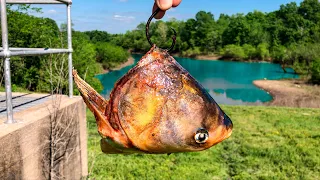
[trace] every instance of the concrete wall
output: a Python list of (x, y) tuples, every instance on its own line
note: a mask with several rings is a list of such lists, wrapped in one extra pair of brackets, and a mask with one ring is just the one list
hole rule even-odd
[(80, 97), (75, 97), (71, 99), (65, 96), (54, 96), (50, 99), (40, 105), (35, 106), (14, 114), (14, 118), (20, 122), (16, 124), (4, 124), (5, 118), (0, 119), (0, 179), (76, 179), (80, 179), (88, 174), (87, 160), (86, 116), (85, 105)]

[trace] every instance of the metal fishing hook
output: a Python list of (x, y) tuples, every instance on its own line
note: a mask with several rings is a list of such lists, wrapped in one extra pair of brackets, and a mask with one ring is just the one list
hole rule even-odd
[[(151, 46), (153, 46), (153, 44), (150, 39), (149, 32), (149, 26), (153, 18), (159, 13), (160, 9), (159, 6), (155, 11), (149, 18), (146, 25), (146, 36), (148, 41)], [(170, 48), (166, 50), (168, 51), (168, 52), (172, 50), (174, 47), (176, 42), (176, 38), (177, 32), (176, 34), (175, 28), (174, 30), (171, 26), (170, 28), (173, 30), (174, 34), (172, 37), (173, 42), (172, 43)]]

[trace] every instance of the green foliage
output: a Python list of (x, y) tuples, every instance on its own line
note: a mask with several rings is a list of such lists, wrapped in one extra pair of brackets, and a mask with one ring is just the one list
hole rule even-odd
[(231, 44), (233, 45), (229, 45), (225, 46), (222, 50), (221, 48), (220, 55), (224, 56), (222, 57), (224, 58), (232, 58), (238, 60), (242, 60), (246, 58), (246, 56), (245, 52), (242, 47), (238, 45), (235, 45)]
[[(29, 93), (31, 92), (27, 90), (27, 89), (16, 86), (18, 85), (13, 84), (12, 87), (12, 92), (28, 93)], [(5, 90), (5, 87), (2, 87), (1, 85), (0, 90), (2, 92), (6, 91)]]
[(246, 20), (246, 16), (245, 18), (244, 14), (238, 14), (231, 16), (229, 25), (228, 26), (225, 31), (224, 31), (222, 36), (224, 43), (223, 45), (233, 44), (242, 45), (246, 43), (248, 43), (248, 36), (250, 29), (248, 22)]
[(249, 44), (244, 44), (242, 47), (243, 50), (245, 54), (245, 57), (248, 59), (253, 59), (251, 58), (255, 57), (256, 53), (256, 48), (253, 46)]
[[(59, 35), (59, 29), (57, 25), (54, 20), (47, 18), (40, 18), (33, 16), (28, 15), (26, 12), (15, 11), (8, 9), (8, 31), (10, 46), (13, 47), (46, 47), (50, 46), (54, 48), (57, 42), (56, 41)], [(28, 11), (25, 8), (24, 11)]]
[(313, 63), (312, 65), (311, 72), (311, 82), (316, 84), (320, 84), (320, 59), (316, 59)]
[(227, 106), (223, 106), (222, 109), (229, 115), (233, 122), (234, 126), (234, 131), (230, 138), (207, 150), (199, 152), (185, 153), (174, 153), (170, 155), (153, 155), (143, 154), (121, 155), (111, 155), (103, 154), (100, 149), (100, 137), (97, 131), (96, 123), (93, 114), (88, 111), (87, 116), (88, 144), (89, 170), (89, 179), (205, 179), (297, 179), (320, 179), (320, 143), (319, 139), (320, 125), (320, 111), (316, 109), (310, 109), (274, 107)]
[(200, 48), (198, 47), (194, 47), (193, 49), (189, 49), (185, 51), (182, 52), (182, 55), (186, 57), (195, 57), (196, 55), (200, 55), (201, 53)]
[(96, 58), (97, 62), (103, 63), (102, 64), (105, 69), (113, 68), (116, 67), (117, 64), (127, 61), (129, 55), (130, 54), (121, 47), (116, 46), (109, 43), (106, 43), (100, 42), (95, 44), (96, 48)]
[[(52, 92), (56, 92), (58, 90), (63, 93), (68, 93), (68, 56), (64, 54), (54, 54), (56, 55), (51, 55), (36, 57), (11, 57), (12, 75), (12, 81), (13, 87), (17, 87), (17, 89), (26, 89), (31, 91)], [(8, 9), (8, 19), (9, 41), (11, 47), (32, 47), (37, 48), (41, 47), (60, 48), (67, 48), (66, 28), (62, 27), (60, 31), (55, 21), (48, 18), (40, 18), (32, 16), (28, 14), (31, 10), (39, 11), (39, 9), (35, 9), (25, 5), (21, 5), (16, 10)], [(94, 78), (94, 75), (102, 71), (95, 59), (96, 54), (94, 45), (89, 41), (89, 37), (83, 33), (79, 32), (73, 31), (73, 66), (78, 72), (80, 76), (85, 77), (88, 82), (92, 84), (95, 89), (99, 91), (102, 90), (102, 86), (98, 79)], [(1, 81), (1, 86), (5, 82)], [(3, 78), (1, 72), (1, 79)]]
[(91, 42), (95, 43), (100, 42), (109, 42), (111, 39), (112, 38), (110, 34), (104, 31), (101, 31), (95, 30), (93, 31), (88, 31), (84, 32), (89, 38)]
[(261, 59), (263, 60), (267, 60), (270, 56), (269, 55), (269, 51), (268, 44), (266, 43), (262, 43), (258, 45), (256, 51), (256, 56)]
[(293, 64), (294, 69), (297, 73), (307, 75), (307, 76), (311, 75), (311, 70), (313, 62), (320, 58), (320, 44), (318, 43), (316, 44), (310, 43), (306, 44), (293, 44), (289, 46), (287, 55), (289, 56), (288, 58), (290, 63)]
[(305, 61), (300, 61), (302, 62), (296, 61), (295, 60), (292, 66), (292, 67), (296, 73), (303, 75), (307, 75), (308, 69), (308, 67)]
[(309, 44), (301, 44), (296, 47), (296, 55), (298, 59), (308, 61), (306, 62), (310, 63), (317, 58), (320, 57), (320, 44), (313, 44), (307, 43)]
[(290, 55), (286, 47), (279, 45), (280, 46), (275, 46), (273, 47), (271, 55), (273, 60), (275, 61), (273, 62), (278, 62), (283, 63), (289, 59), (289, 55)]
[(94, 77), (97, 74), (101, 72), (101, 68), (97, 62), (96, 61), (96, 54), (95, 45), (89, 41), (89, 40), (88, 36), (81, 32), (73, 32), (73, 47), (74, 51), (73, 56), (73, 63), (74, 67), (78, 72), (78, 74), (82, 77), (98, 92), (99, 92), (103, 89), (102, 85), (98, 79)]
[[(59, 48), (59, 36), (60, 32), (58, 27), (54, 20), (46, 18), (40, 18), (28, 15), (28, 12), (31, 11), (30, 6), (18, 6), (17, 10), (8, 9), (8, 26), (10, 47), (29, 47), (33, 48), (40, 47), (44, 47)], [(24, 88), (33, 91), (37, 91), (39, 86), (39, 82), (41, 82), (47, 77), (42, 77), (40, 70), (45, 69), (44, 62), (40, 57), (11, 57), (11, 68), (15, 71), (12, 71), (12, 83), (18, 87)], [(2, 86), (4, 82), (2, 80), (1, 84)], [(1, 72), (1, 79), (3, 75)]]
[[(95, 46), (89, 42), (88, 36), (83, 33), (79, 32), (73, 31), (73, 47), (74, 51), (73, 56), (73, 66), (77, 71), (80, 76), (86, 80), (89, 84), (99, 92), (103, 89), (102, 85), (97, 78), (94, 77), (96, 74), (101, 72), (99, 65), (95, 60), (96, 56)], [(68, 55), (64, 54), (55, 55), (43, 56), (41, 58), (43, 64), (42, 66), (47, 68), (36, 69), (36, 71), (40, 72), (40, 77), (41, 81), (38, 81), (37, 91), (47, 92), (56, 91), (56, 88), (61, 89), (63, 93), (67, 93), (68, 89)], [(66, 39), (66, 32), (62, 32), (61, 36), (62, 39)], [(75, 93), (78, 93), (76, 89), (74, 89)]]
[(303, 0), (301, 4), (298, 11), (299, 11), (299, 15), (300, 14), (306, 19), (315, 22), (320, 22), (320, 4), (318, 0)]

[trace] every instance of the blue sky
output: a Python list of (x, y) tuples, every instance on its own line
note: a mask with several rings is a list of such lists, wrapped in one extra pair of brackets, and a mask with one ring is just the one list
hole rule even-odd
[[(73, 0), (72, 11), (72, 20), (74, 25), (73, 29), (81, 31), (94, 30), (102, 30), (111, 33), (125, 33), (126, 31), (134, 29), (140, 22), (144, 22), (149, 18), (154, 1), (155, 0)], [(299, 4), (303, 0), (182, 0), (182, 3), (177, 7), (169, 10), (166, 14), (163, 20), (167, 20), (174, 17), (179, 20), (185, 20), (190, 18), (194, 18), (196, 13), (201, 10), (208, 11), (214, 14), (215, 18), (218, 18), (221, 13), (229, 14), (229, 15), (237, 13), (247, 13), (254, 10), (258, 10), (264, 12), (270, 12), (279, 9), (280, 5), (292, 2)], [(37, 16), (48, 17), (56, 20), (58, 24), (65, 23), (66, 21), (66, 10), (65, 5), (37, 5), (37, 7), (41, 7), (43, 12), (42, 14), (37, 14)]]

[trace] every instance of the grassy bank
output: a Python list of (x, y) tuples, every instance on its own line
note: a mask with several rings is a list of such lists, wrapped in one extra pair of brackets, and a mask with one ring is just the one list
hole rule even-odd
[(236, 179), (320, 179), (320, 113), (319, 109), (309, 109), (261, 107), (235, 106), (224, 106), (222, 107), (232, 119), (234, 124), (234, 129), (233, 134), (230, 138), (206, 151), (193, 153), (185, 153), (166, 155), (142, 155), (138, 154), (130, 155), (110, 155), (102, 154), (100, 150), (99, 143), (100, 138), (97, 132), (94, 118), (92, 114), (88, 111), (88, 135), (89, 179), (202, 179), (225, 179), (229, 178)]

